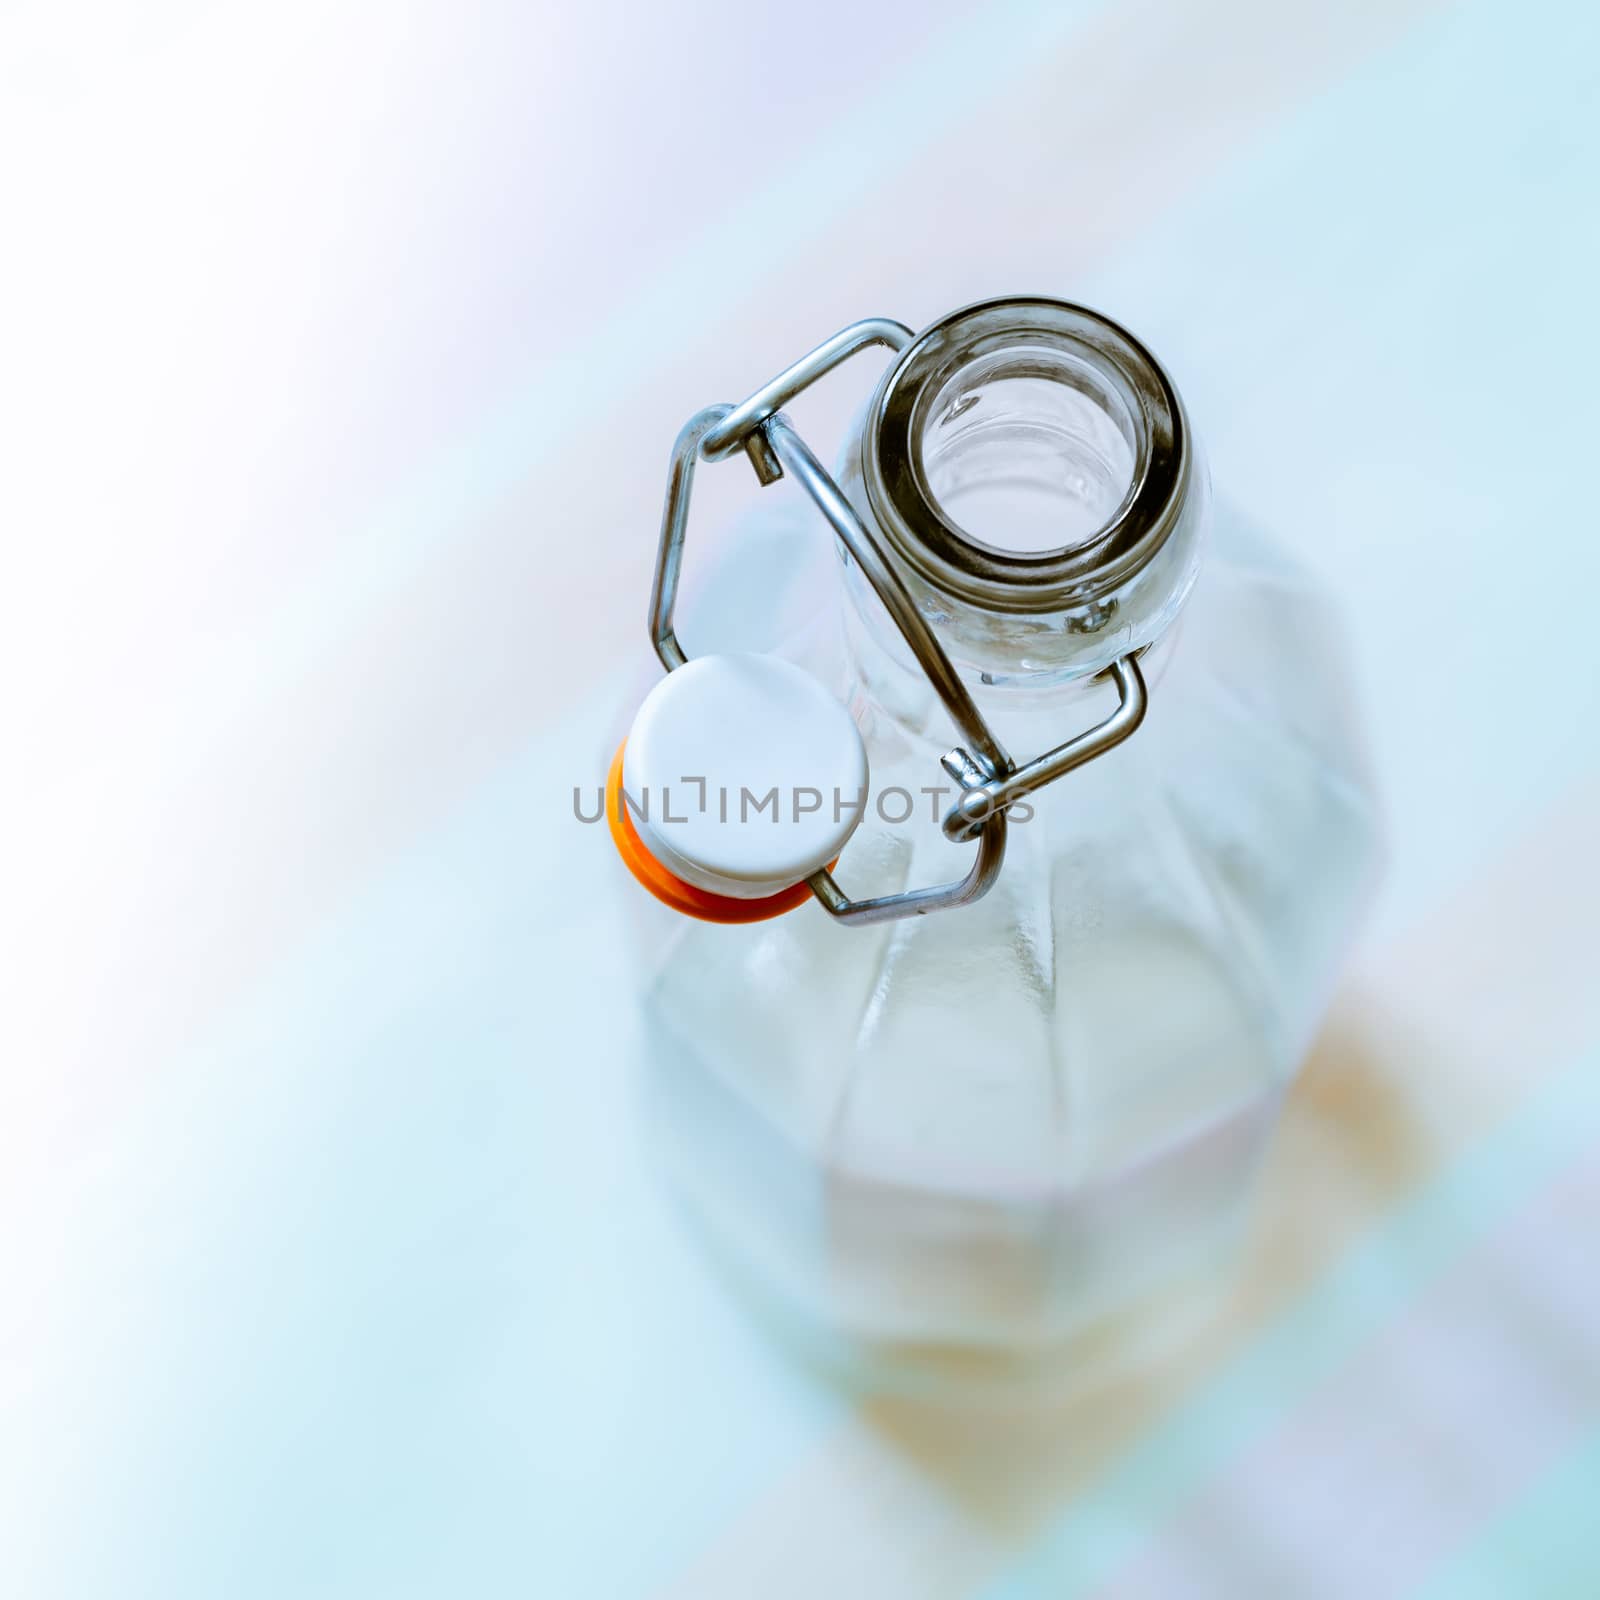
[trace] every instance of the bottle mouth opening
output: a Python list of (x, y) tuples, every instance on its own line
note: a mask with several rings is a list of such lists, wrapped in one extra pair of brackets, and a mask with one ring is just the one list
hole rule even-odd
[(1029, 298), (990, 301), (955, 312), (921, 333), (889, 372), (875, 400), (862, 459), (867, 493), (898, 554), (933, 588), (990, 609), (1034, 612), (1091, 604), (1130, 579), (1160, 549), (1182, 510), (1190, 472), (1190, 446), (1180, 401), (1165, 373), (1133, 335), (1094, 311), (1062, 301)]
[(1088, 547), (1106, 530), (1132, 489), (1139, 431), (1124, 397), (1081, 357), (1046, 345), (1024, 345), (991, 352), (959, 367), (940, 387), (921, 422), (914, 444), (918, 476), (933, 503), (964, 539), (993, 555), (1064, 556)]

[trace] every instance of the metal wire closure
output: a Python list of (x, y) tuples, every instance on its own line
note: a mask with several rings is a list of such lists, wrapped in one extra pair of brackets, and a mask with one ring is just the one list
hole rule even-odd
[(1117, 710), (1095, 727), (1017, 768), (990, 728), (878, 540), (780, 410), (820, 377), (865, 348), (881, 344), (900, 354), (913, 343), (913, 331), (896, 321), (875, 318), (853, 323), (797, 361), (736, 407), (720, 403), (697, 412), (681, 429), (673, 450), (650, 603), (649, 624), (654, 649), (668, 673), (687, 663), (672, 624), (696, 460), (718, 461), (744, 449), (763, 486), (788, 473), (803, 487), (872, 586), (965, 741), (941, 760), (963, 792), (942, 822), (945, 835), (958, 842), (977, 838), (977, 852), (964, 879), (861, 901), (850, 900), (826, 868), (806, 880), (816, 899), (838, 922), (871, 924), (968, 904), (985, 894), (999, 874), (1006, 847), (1006, 809), (1015, 801), (1114, 747), (1132, 734), (1143, 719), (1148, 699), (1136, 655), (1121, 658), (1108, 669), (1121, 696)]

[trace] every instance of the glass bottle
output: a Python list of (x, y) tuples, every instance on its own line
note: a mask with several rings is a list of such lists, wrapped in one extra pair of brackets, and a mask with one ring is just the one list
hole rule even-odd
[[(1107, 317), (1060, 301), (1007, 299), (958, 311), (917, 336), (885, 375), (844, 444), (835, 478), (903, 581), (1003, 745), (1021, 761), (1100, 721), (1118, 705), (1107, 668), (1135, 656), (1148, 686), (1148, 711), (1133, 737), (1013, 808), (1003, 869), (985, 897), (956, 909), (863, 927), (840, 927), (815, 903), (753, 925), (725, 926), (678, 916), (634, 890), (630, 904), (644, 927), (648, 1113), (676, 1185), (719, 1253), (778, 1305), (855, 1351), (907, 1360), (930, 1351), (1031, 1359), (1129, 1305), (1172, 1272), (1212, 1261), (1233, 1232), (1284, 1095), (1317, 1024), (1376, 871), (1378, 831), (1336, 625), (1314, 582), (1269, 539), (1212, 505), (1205, 464), (1176, 391), (1149, 351)], [(762, 642), (807, 668), (846, 703), (866, 746), (873, 795), (834, 872), (853, 898), (959, 877), (971, 846), (953, 845), (939, 819), (959, 791), (939, 763), (958, 738), (939, 699), (861, 571), (807, 512), (757, 516), (722, 546), (707, 601), (745, 617), (783, 616), (783, 637)], [(814, 581), (822, 551), (834, 582)]]

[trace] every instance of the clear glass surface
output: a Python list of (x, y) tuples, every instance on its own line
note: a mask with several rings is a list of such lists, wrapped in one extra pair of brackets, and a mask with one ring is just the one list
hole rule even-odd
[[(1004, 871), (988, 897), (967, 908), (875, 927), (839, 927), (814, 903), (766, 924), (729, 928), (679, 919), (636, 891), (629, 900), (644, 933), (650, 1119), (677, 1186), (720, 1253), (772, 1301), (858, 1350), (895, 1356), (955, 1350), (1029, 1358), (1128, 1306), (1169, 1273), (1213, 1260), (1234, 1229), (1286, 1089), (1315, 1029), (1375, 873), (1378, 833), (1335, 622), (1316, 586), (1275, 543), (1222, 510), (1198, 577), (1174, 575), (1182, 613), (1146, 654), (1150, 714), (1129, 742), (1034, 797), (1014, 818)], [(934, 697), (856, 573), (836, 559), (821, 519), (794, 505), (723, 542), (706, 595), (717, 611), (786, 617), (782, 638), (763, 641), (811, 667), (848, 701), (868, 744), (874, 800), (835, 873), (852, 898), (947, 881), (965, 872), (971, 847), (948, 843), (937, 824), (952, 795), (938, 758), (956, 741)], [(1103, 510), (1126, 484), (1109, 432), (1060, 395), (1045, 410), (1058, 429), (990, 423), (995, 436), (931, 451), (930, 479), (956, 512), (998, 481), (1010, 495), (1062, 494)], [(1092, 725), (1115, 705), (1105, 681), (1029, 664), (1034, 619), (998, 620), (969, 681), (1006, 747), (1023, 760)], [(1011, 671), (995, 671), (997, 642), (1011, 638)]]

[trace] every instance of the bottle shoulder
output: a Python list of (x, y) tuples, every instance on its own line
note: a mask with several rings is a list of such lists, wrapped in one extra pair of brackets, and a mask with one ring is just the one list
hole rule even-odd
[[(697, 934), (690, 943), (763, 950), (759, 963), (797, 984), (808, 963), (781, 954), (804, 927), (803, 945), (835, 944), (871, 971), (871, 990), (939, 971), (948, 947), (996, 948), (1015, 962), (1041, 941), (1018, 931), (1041, 926), (1055, 943), (1066, 929), (1183, 927), (1238, 972), (1259, 971), (1271, 948), (1322, 952), (1296, 959), (1321, 970), (1371, 880), (1380, 849), (1378, 817), (1339, 620), (1317, 580), (1276, 541), (1224, 507), (1219, 508), (1214, 546), (1176, 629), (1150, 653), (1150, 709), (1145, 723), (1126, 744), (1034, 795), (1014, 825), (1001, 880), (985, 902), (873, 935), (837, 928), (814, 906), (759, 932)], [(889, 893), (960, 877), (970, 848), (950, 845), (937, 825), (954, 792), (938, 761), (955, 739), (924, 679), (856, 627), (838, 595), (837, 560), (805, 518), (781, 513), (742, 524), (712, 552), (702, 597), (719, 612), (741, 598), (753, 611), (775, 583), (787, 606), (779, 627), (769, 606), (758, 619), (724, 620), (723, 637), (750, 647), (757, 627), (769, 629), (765, 646), (800, 662), (846, 699), (866, 741), (870, 768), (869, 806), (836, 874), (851, 896)], [(1090, 726), (1115, 704), (1108, 685), (1018, 693), (975, 687), (1015, 760), (1028, 760)], [(1267, 974), (1256, 985), (1270, 998), (1283, 983)]]

